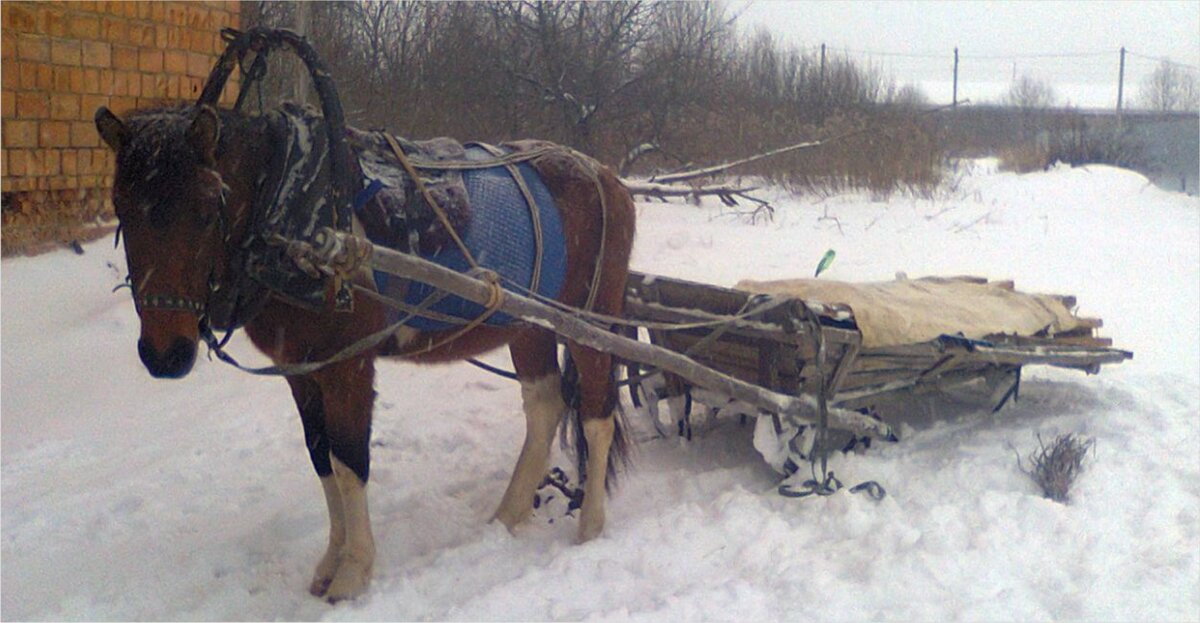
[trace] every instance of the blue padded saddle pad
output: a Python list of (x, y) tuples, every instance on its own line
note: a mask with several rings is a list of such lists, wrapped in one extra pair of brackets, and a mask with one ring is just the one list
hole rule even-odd
[[(530, 284), (536, 252), (531, 215), (523, 194), (504, 166), (464, 170), (462, 175), (470, 203), (471, 214), (468, 226), (459, 233), (478, 264), (501, 275), (504, 288), (524, 295)], [(537, 293), (554, 299), (560, 294), (566, 275), (566, 252), (562, 220), (551, 194), (531, 165), (522, 162), (517, 167), (536, 203), (543, 236), (542, 268)], [(485, 311), (483, 306), (449, 294), (428, 308), (434, 311), (467, 321), (475, 319)], [(456, 244), (449, 243), (433, 255), (421, 255), (425, 259), (461, 273), (469, 273), (471, 266)], [(410, 305), (418, 305), (428, 296), (435, 293), (437, 288), (412, 280), (404, 301)], [(415, 315), (405, 325), (420, 330), (441, 330), (454, 328), (458, 325)], [(466, 149), (468, 160), (488, 160), (494, 157), (482, 148), (471, 146)], [(389, 280), (401, 280), (376, 270), (375, 277), (380, 293), (388, 293)], [(486, 320), (487, 325), (500, 326), (514, 322), (510, 316), (497, 312)], [(404, 313), (393, 310), (393, 323)]]

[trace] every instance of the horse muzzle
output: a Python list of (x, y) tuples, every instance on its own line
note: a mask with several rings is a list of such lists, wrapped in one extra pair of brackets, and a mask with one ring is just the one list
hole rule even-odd
[(138, 353), (141, 360), (151, 375), (156, 378), (181, 378), (190, 372), (195, 362), (197, 349), (196, 341), (181, 337), (177, 337), (163, 353), (152, 346), (149, 341), (143, 338), (138, 340)]

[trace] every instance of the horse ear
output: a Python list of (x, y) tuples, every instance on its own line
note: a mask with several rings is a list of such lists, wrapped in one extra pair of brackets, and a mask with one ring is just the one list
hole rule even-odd
[(93, 117), (99, 134), (106, 144), (114, 151), (119, 151), (122, 145), (128, 142), (129, 131), (126, 125), (113, 113), (106, 107), (100, 106)]
[(215, 155), (220, 133), (220, 122), (216, 112), (213, 108), (207, 105), (200, 105), (196, 111), (196, 115), (187, 131), (187, 139), (193, 148), (210, 164), (215, 161)]

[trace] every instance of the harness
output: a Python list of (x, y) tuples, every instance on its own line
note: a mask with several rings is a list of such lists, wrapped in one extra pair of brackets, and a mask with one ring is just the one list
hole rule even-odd
[[(361, 261), (336, 269), (304, 263), (314, 248), (338, 242), (341, 236), (320, 233), (352, 233), (354, 208), (371, 199), (363, 193), (380, 191), (387, 182), (365, 178), (350, 141), (335, 86), (313, 49), (303, 38), (287, 31), (256, 28), (244, 33), (226, 28), (221, 34), (229, 44), (210, 76), (198, 103), (215, 105), (234, 66), (244, 66), (247, 54), (256, 54), (250, 70), (244, 72), (235, 112), (242, 106), (251, 87), (265, 74), (265, 58), (272, 49), (289, 46), (306, 63), (321, 101), (323, 114), (288, 104), (265, 115), (272, 139), (285, 147), (274, 154), (256, 190), (248, 234), (231, 255), (228, 272), (236, 283), (220, 283), (212, 272), (206, 302), (165, 295), (140, 297), (145, 308), (190, 310), (201, 317), (201, 336), (219, 358), (244, 370), (262, 374), (303, 374), (372, 349), (406, 324), (422, 330), (460, 327), (438, 342), (425, 345), (422, 350), (432, 350), (489, 321), (498, 325), (513, 320), (497, 312), (505, 288), (550, 299), (556, 297), (565, 277), (565, 253), (546, 249), (562, 244), (561, 234), (547, 236), (561, 231), (561, 222), (549, 194), (531, 166), (535, 159), (554, 153), (583, 158), (568, 148), (555, 145), (513, 152), (483, 145), (471, 147), (483, 152), (464, 159), (425, 161), (407, 156), (394, 137), (380, 132), (418, 197), (432, 210), (464, 261), (455, 267), (493, 284), (493, 301), (464, 313), (446, 314), (447, 308), (475, 305), (413, 282), (406, 287), (417, 294), (400, 301), (352, 282), (370, 248), (349, 254)], [(271, 293), (298, 307), (319, 311), (352, 311), (354, 289), (391, 307), (393, 323), (322, 362), (254, 369), (242, 367), (222, 349), (234, 331), (254, 316)], [(505, 169), (528, 207), (535, 253), (527, 277), (489, 269), (490, 259), (471, 252), (469, 226), (464, 239), (423, 182), (433, 171), (452, 172), (469, 177), (489, 169)], [(601, 275), (605, 234), (603, 230), (586, 308), (593, 308)], [(607, 208), (600, 183), (590, 159), (579, 159), (594, 181), (601, 201), (602, 229), (607, 230)], [(222, 235), (227, 244), (230, 237), (222, 222)], [(218, 340), (213, 327), (227, 332)], [(220, 312), (213, 305), (226, 300)]]

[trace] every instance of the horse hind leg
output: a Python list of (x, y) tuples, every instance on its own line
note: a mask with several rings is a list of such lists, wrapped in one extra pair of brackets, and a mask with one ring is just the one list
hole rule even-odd
[(588, 541), (600, 535), (604, 529), (606, 499), (610, 473), (614, 472), (614, 462), (624, 458), (626, 447), (616, 419), (616, 394), (612, 371), (612, 356), (607, 354), (571, 343), (569, 349), (579, 373), (578, 389), (579, 395), (578, 417), (581, 423), (582, 441), (577, 428), (576, 435), (577, 452), (580, 456), (580, 468), (584, 489), (584, 495), (577, 538), (580, 543)]
[(534, 496), (544, 477), (549, 466), (549, 457), (552, 440), (566, 407), (562, 399), (561, 382), (557, 361), (556, 337), (551, 333), (538, 330), (533, 330), (521, 336), (509, 346), (521, 386), (523, 408), (526, 419), (526, 436), (509, 484), (493, 517), (512, 531), (531, 516)]

